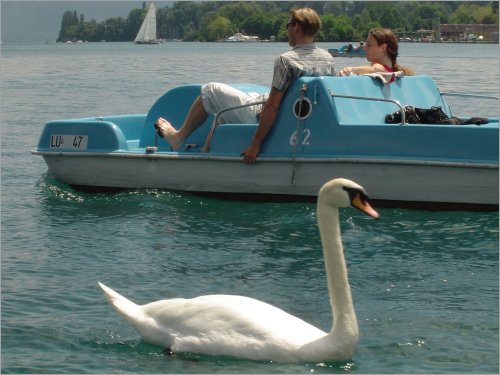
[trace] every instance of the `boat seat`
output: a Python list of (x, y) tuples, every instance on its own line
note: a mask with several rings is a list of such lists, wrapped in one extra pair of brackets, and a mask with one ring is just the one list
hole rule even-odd
[[(149, 145), (154, 145), (155, 130), (154, 124), (159, 117), (163, 117), (169, 121), (174, 127), (179, 128), (184, 121), (192, 104), (201, 91), (201, 84), (190, 84), (177, 87), (167, 92), (157, 100), (148, 113), (142, 131), (139, 147), (145, 147)], [(214, 116), (210, 115), (201, 127), (196, 130), (186, 139), (185, 144), (196, 145), (201, 149), (212, 126)], [(268, 87), (252, 84), (229, 84), (232, 86), (247, 93), (251, 92), (264, 93), (269, 91)], [(169, 151), (171, 148), (163, 138), (159, 138), (158, 145), (159, 150), (165, 151)]]
[[(305, 83), (311, 83), (312, 77), (302, 77), (294, 81), (290, 86), (282, 100), (274, 125), (261, 148), (261, 155), (287, 155), (293, 153), (293, 148), (290, 144), (290, 138), (296, 129), (297, 120), (293, 114), (293, 109), (296, 101), (301, 95), (301, 86)], [(212, 138), (211, 149), (212, 153), (227, 153), (240, 155), (243, 150), (250, 145), (253, 136), (259, 124), (224, 124), (216, 127)], [(326, 107), (324, 106), (312, 116), (314, 120), (318, 118), (323, 119), (328, 116), (323, 110), (329, 110), (330, 106)], [(312, 87), (310, 91), (315, 91)], [(324, 98), (330, 100), (325, 95)]]
[[(301, 89), (304, 83), (308, 86), (306, 97), (313, 97), (311, 102), (314, 109), (306, 121), (314, 127), (320, 127), (324, 125), (325, 119), (332, 118), (331, 98), (322, 85), (322, 80), (326, 77), (300, 77), (293, 82), (282, 99), (275, 123), (262, 146), (260, 155), (265, 156), (288, 156), (292, 155), (294, 151), (293, 142), (294, 135), (297, 131), (298, 119), (294, 114), (294, 110), (297, 100), (301, 97), (302, 93)], [(216, 127), (213, 136), (211, 146), (211, 152), (216, 153), (227, 153), (240, 155), (243, 150), (250, 145), (253, 136), (259, 124), (224, 124)], [(301, 142), (307, 142), (307, 139), (301, 139)]]
[(249, 146), (253, 136), (259, 124), (221, 124), (215, 128), (214, 135), (211, 144), (211, 153), (227, 153), (239, 155), (243, 150)]

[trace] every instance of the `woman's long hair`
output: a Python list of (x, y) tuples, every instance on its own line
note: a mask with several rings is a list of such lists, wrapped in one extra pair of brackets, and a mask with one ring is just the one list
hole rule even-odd
[(393, 70), (398, 71), (402, 71), (406, 75), (415, 75), (412, 69), (399, 65), (397, 61), (398, 53), (398, 43), (397, 39), (391, 29), (385, 28), (372, 28), (368, 34), (372, 36), (377, 41), (378, 45), (387, 44), (387, 53), (392, 62), (392, 66)]

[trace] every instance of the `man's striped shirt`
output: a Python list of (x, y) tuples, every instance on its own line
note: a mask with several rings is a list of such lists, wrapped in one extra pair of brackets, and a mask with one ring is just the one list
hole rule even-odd
[(319, 48), (313, 43), (309, 44), (300, 44), (296, 46), (290, 51), (282, 54), (275, 60), (272, 86), (277, 89), (284, 92), (288, 89), (289, 85), (297, 78), (303, 76), (330, 76), (335, 75), (334, 68), (334, 60), (330, 53), (323, 49)]

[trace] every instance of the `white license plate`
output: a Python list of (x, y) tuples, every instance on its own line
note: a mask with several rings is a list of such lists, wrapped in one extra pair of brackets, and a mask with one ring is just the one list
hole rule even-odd
[(88, 135), (51, 135), (50, 148), (65, 149), (71, 149), (86, 150), (88, 142)]

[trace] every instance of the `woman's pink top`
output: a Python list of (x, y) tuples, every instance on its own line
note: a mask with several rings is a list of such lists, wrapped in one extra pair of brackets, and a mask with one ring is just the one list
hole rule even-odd
[[(395, 72), (394, 69), (393, 69), (386, 65), (382, 65), (384, 68), (386, 72), (393, 73)], [(390, 79), (389, 83), (391, 83), (396, 79), (395, 75), (392, 75), (391, 79)]]

